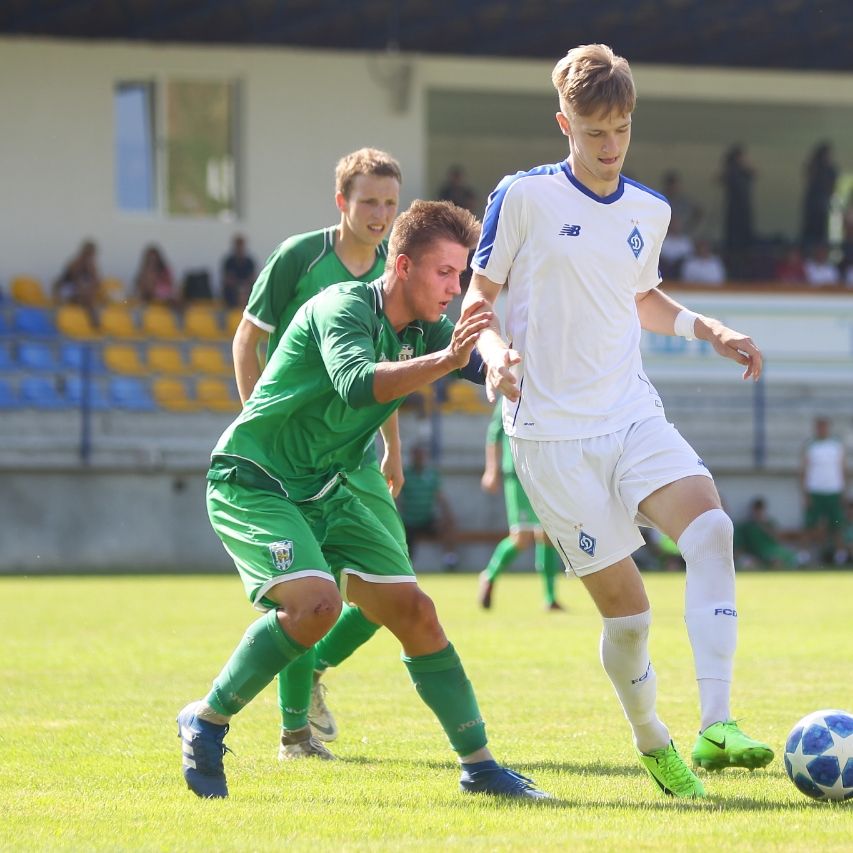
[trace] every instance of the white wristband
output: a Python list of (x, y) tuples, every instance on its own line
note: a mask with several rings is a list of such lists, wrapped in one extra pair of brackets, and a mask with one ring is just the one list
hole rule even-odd
[(695, 340), (695, 332), (694, 328), (695, 322), (699, 315), (687, 309), (682, 309), (676, 317), (674, 323), (674, 335), (683, 337), (688, 340)]

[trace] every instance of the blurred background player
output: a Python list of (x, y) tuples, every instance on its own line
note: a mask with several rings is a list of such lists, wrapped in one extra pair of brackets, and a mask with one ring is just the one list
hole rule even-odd
[(534, 544), (534, 565), (542, 581), (545, 610), (563, 611), (555, 596), (556, 579), (563, 568), (559, 556), (547, 537), (516, 475), (508, 440), (502, 424), (502, 403), (498, 402), (488, 425), (485, 449), (485, 466), (481, 481), (482, 489), (495, 495), (499, 490), (502, 472), (504, 495), (509, 535), (499, 542), (480, 578), (478, 600), (481, 607), (487, 609), (491, 608), (495, 581), (500, 574), (511, 565), (519, 554)]
[[(266, 359), (271, 355), (301, 305), (328, 286), (341, 282), (374, 280), (384, 275), (388, 236), (397, 213), (402, 176), (398, 162), (386, 152), (364, 147), (340, 159), (335, 169), (335, 202), (340, 214), (339, 224), (288, 238), (273, 252), (256, 280), (233, 341), (234, 368), (241, 401), (245, 404), (258, 381), (265, 359), (258, 346), (266, 341)], [(332, 742), (337, 736), (337, 725), (325, 702), (325, 686), (319, 681), (326, 667), (338, 665), (377, 631), (379, 626), (365, 617), (357, 607), (344, 606), (339, 621), (314, 649), (291, 666), (279, 677), (279, 699), (282, 716), (280, 760), (309, 757), (334, 758), (321, 741)], [(404, 482), (396, 413), (382, 429), (385, 452), (380, 470), (373, 444), (368, 449), (360, 468), (349, 473), (349, 486), (380, 520), (405, 550), (405, 532), (393, 500)]]

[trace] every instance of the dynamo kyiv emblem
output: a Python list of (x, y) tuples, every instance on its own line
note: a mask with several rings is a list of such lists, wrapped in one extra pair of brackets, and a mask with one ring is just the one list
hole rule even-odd
[(403, 344), (398, 355), (398, 361), (402, 361), (411, 360), (414, 356), (414, 347), (409, 344)]
[(595, 556), (596, 538), (581, 530), (579, 534), (579, 548), (590, 556)]
[(294, 546), (292, 540), (282, 540), (282, 541), (271, 543), (269, 548), (274, 565), (277, 571), (287, 571), (291, 566), (294, 558)]
[(636, 258), (638, 258), (644, 247), (644, 241), (641, 234), (636, 226), (635, 226), (629, 235), (627, 241), (630, 248)]

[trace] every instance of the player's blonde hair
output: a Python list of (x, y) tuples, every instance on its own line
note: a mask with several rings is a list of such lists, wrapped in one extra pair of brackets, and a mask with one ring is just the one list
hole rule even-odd
[(609, 46), (602, 44), (588, 44), (573, 48), (556, 64), (552, 72), (552, 82), (558, 93), (561, 111), (567, 115), (571, 111), (580, 116), (607, 115), (611, 114), (630, 115), (636, 106), (636, 90), (628, 61), (615, 54)]
[(335, 171), (335, 190), (348, 198), (355, 178), (359, 175), (368, 175), (382, 177), (392, 177), (402, 184), (402, 173), (399, 163), (389, 153), (373, 148), (362, 148), (344, 156), (338, 161)]
[(448, 201), (433, 201), (415, 200), (408, 209), (396, 219), (389, 242), (386, 269), (389, 273), (394, 269), (397, 257), (401, 255), (417, 258), (418, 254), (439, 239), (445, 239), (465, 247), (470, 250), (475, 248), (479, 239), (481, 227), (479, 220), (469, 211)]

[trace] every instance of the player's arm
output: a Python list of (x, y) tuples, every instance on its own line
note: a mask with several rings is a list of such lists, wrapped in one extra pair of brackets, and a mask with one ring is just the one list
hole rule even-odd
[(384, 453), (380, 468), (388, 486), (392, 497), (396, 498), (399, 494), (405, 481), (403, 470), (401, 444), (398, 415), (396, 410), (379, 429), (382, 436), (384, 445)]
[(502, 437), (503, 433), (502, 420), (502, 405), (497, 405), (494, 410), (487, 429), (485, 449), (485, 465), (483, 474), (481, 478), (481, 488), (488, 493), (497, 493), (500, 483), (500, 464), (502, 457)]
[(727, 327), (718, 320), (693, 313), (658, 288), (654, 287), (635, 296), (637, 309), (642, 328), (653, 333), (668, 335), (676, 335), (708, 341), (718, 354), (737, 362), (745, 367), (743, 378), (759, 379), (763, 363), (762, 354), (750, 337)]
[(477, 348), (486, 367), (486, 386), (487, 396), (490, 402), (495, 402), (498, 392), (514, 402), (519, 399), (518, 381), (510, 369), (521, 361), (520, 355), (509, 347), (502, 335), (499, 320), (494, 307), (502, 286), (475, 271), (463, 302), (463, 311), (475, 303), (479, 303), (483, 306), (478, 310), (491, 314), (491, 320), (480, 334), (477, 343)]
[(244, 316), (237, 328), (232, 344), (232, 352), (236, 381), (241, 401), (244, 405), (252, 392), (260, 376), (262, 369), (261, 358), (259, 352), (259, 344), (263, 341), (265, 345), (269, 334)]

